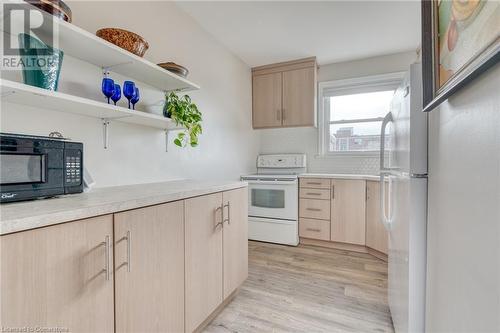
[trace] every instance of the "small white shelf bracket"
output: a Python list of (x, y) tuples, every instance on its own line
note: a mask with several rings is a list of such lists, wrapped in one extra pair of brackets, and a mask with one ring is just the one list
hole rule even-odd
[(7, 91), (1, 94), (0, 97), (0, 98), (4, 99), (3, 98), (10, 96), (8, 95), (12, 95), (16, 93), (14, 90), (10, 90), (12, 91)]
[(169, 130), (167, 129), (165, 129), (165, 152), (168, 152), (169, 136)]
[(180, 88), (176, 89), (164, 90), (164, 94), (169, 94), (171, 92), (179, 93), (183, 91), (189, 90), (189, 88)]
[(109, 73), (109, 71), (113, 68), (121, 66), (133, 64), (133, 62), (132, 61), (129, 61), (125, 62), (112, 65), (107, 66), (103, 66), (101, 67), (102, 71), (104, 77), (108, 77)]
[(105, 118), (102, 118), (103, 130), (103, 145), (104, 149), (107, 149), (108, 147), (108, 128), (110, 123), (109, 119)]

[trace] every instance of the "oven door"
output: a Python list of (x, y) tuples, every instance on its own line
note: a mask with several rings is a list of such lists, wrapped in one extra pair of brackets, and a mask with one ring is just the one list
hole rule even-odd
[(249, 184), (249, 216), (256, 217), (276, 219), (294, 220), (298, 220), (298, 187), (297, 180), (289, 180), (285, 181), (275, 180), (246, 180)]

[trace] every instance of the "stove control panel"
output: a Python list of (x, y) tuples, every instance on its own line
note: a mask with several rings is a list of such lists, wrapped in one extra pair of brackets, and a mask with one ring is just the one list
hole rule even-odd
[(306, 154), (274, 154), (272, 155), (259, 155), (257, 161), (257, 167), (260, 168), (306, 168)]

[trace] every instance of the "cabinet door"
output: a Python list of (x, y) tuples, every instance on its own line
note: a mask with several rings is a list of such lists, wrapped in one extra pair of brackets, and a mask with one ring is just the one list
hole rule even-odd
[(361, 245), (365, 245), (365, 221), (366, 187), (365, 180), (342, 180), (332, 179), (331, 222), (331, 240), (334, 241)]
[(223, 301), (223, 266), (222, 227), (222, 193), (216, 193), (185, 200), (185, 271), (186, 283), (185, 287), (186, 303), (186, 332), (193, 332), (216, 308)]
[(241, 285), (248, 276), (248, 190), (246, 187), (229, 191), (223, 193), (224, 211), (223, 241), (224, 271), (224, 298), (227, 297)]
[(272, 74), (257, 75), (253, 76), (253, 89), (252, 93), (253, 103), (253, 128), (281, 127), (282, 123), (282, 73), (270, 73)]
[(112, 257), (111, 251), (113, 226), (111, 215), (99, 217), (1, 236), (1, 274), (0, 278), (1, 304), (1, 327), (23, 327), (34, 328), (38, 327), (63, 328), (71, 332), (114, 332)]
[(296, 126), (315, 126), (315, 122), (316, 76), (316, 71), (314, 67), (310, 67), (308, 68), (299, 69), (283, 72), (283, 126), (291, 127)]
[(383, 253), (387, 254), (388, 246), (388, 233), (382, 223), (380, 216), (380, 183), (376, 181), (367, 181), (366, 222), (366, 246), (370, 247)]
[(115, 280), (116, 332), (184, 332), (184, 236), (183, 201), (170, 203), (133, 210), (115, 214), (114, 228), (115, 236)]

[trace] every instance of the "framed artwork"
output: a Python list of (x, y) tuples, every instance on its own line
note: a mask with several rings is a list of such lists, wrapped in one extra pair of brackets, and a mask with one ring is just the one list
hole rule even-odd
[(466, 84), (497, 63), (500, 58), (500, 0), (422, 0), (422, 50), (424, 111), (430, 111), (441, 103)]

